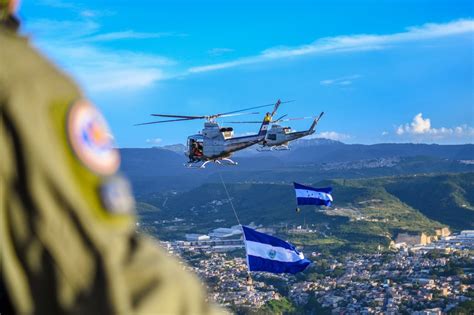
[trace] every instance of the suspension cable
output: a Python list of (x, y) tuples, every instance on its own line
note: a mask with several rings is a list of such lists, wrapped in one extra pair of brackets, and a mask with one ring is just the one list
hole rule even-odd
[(222, 183), (228, 199), (232, 209), (239, 225), (241, 225), (241, 223), (239, 219), (236, 211), (231, 198), (228, 191), (222, 176), (220, 171), (218, 171), (219, 176), (221, 180), (221, 184)]

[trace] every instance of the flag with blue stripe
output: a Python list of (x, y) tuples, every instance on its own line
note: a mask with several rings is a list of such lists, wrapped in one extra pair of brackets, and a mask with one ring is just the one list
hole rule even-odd
[(294, 183), (295, 192), (298, 205), (318, 205), (331, 206), (333, 199), (331, 194), (332, 192), (332, 187), (322, 188), (315, 188), (307, 186), (302, 185), (297, 183)]
[(296, 250), (294, 246), (280, 239), (254, 230), (246, 226), (242, 226), (244, 237), (245, 246), (249, 271), (264, 271), (274, 273), (289, 273), (293, 274), (302, 271), (312, 262), (304, 258), (304, 255)]

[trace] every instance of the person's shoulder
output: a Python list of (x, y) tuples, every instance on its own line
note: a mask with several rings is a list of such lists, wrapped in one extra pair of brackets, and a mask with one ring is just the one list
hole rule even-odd
[(0, 67), (0, 84), (5, 85), (7, 90), (15, 90), (19, 88), (29, 89), (33, 85), (37, 86), (40, 83), (45, 83), (53, 90), (66, 92), (70, 94), (79, 94), (78, 89), (71, 79), (63, 73), (32, 47), (27, 38), (7, 30), (0, 29)]

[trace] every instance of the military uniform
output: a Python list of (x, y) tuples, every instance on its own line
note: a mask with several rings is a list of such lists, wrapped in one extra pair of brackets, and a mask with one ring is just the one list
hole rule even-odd
[(14, 23), (10, 22), (0, 25), (0, 175), (0, 244), (2, 304), (2, 315), (11, 307), (16, 314), (208, 314), (216, 311), (205, 302), (204, 292), (195, 277), (185, 272), (178, 261), (169, 257), (151, 240), (138, 236), (135, 231), (134, 207), (128, 184), (118, 172), (120, 160), (119, 152), (115, 149), (106, 123), (95, 107), (88, 102), (71, 80), (53, 66), (30, 47), (26, 39), (19, 36), (12, 30)]

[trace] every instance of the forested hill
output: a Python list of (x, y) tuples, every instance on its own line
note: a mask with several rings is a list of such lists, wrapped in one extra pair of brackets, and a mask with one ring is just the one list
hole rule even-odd
[[(309, 206), (301, 207), (301, 213), (295, 213), (295, 200), (293, 188), (290, 184), (250, 183), (227, 184), (229, 191), (242, 223), (247, 224), (253, 222), (267, 226), (282, 226), (288, 224), (311, 224), (324, 234), (304, 242), (317, 245), (323, 242), (329, 242), (334, 246), (362, 246), (363, 242), (376, 243), (384, 243), (393, 238), (400, 232), (426, 232), (432, 234), (437, 227), (448, 226), (453, 230), (474, 229), (474, 173), (442, 175), (416, 175), (350, 180), (340, 179), (307, 183), (316, 186), (332, 185), (333, 189), (334, 205), (327, 210)], [(156, 207), (152, 217), (156, 220), (172, 220), (176, 218), (184, 219), (183, 224), (193, 231), (205, 232), (212, 228), (235, 225), (236, 221), (221, 183), (205, 184), (186, 192), (171, 194), (155, 194), (141, 200), (146, 204)]]
[(257, 152), (253, 149), (240, 152), (233, 159), (240, 164), (235, 167), (224, 167), (211, 164), (205, 169), (187, 169), (182, 165), (187, 161), (181, 145), (164, 148), (134, 149), (121, 149), (122, 159), (122, 170), (131, 180), (137, 195), (174, 190), (183, 191), (195, 188), (205, 183), (216, 182), (216, 172), (224, 172), (229, 182), (268, 182), (289, 183), (293, 181), (314, 182), (324, 179), (345, 178), (358, 178), (427, 173), (445, 173), (474, 171), (474, 144), (460, 145), (393, 144), (359, 145), (349, 145), (324, 139), (300, 140), (293, 145), (291, 150), (276, 152)]

